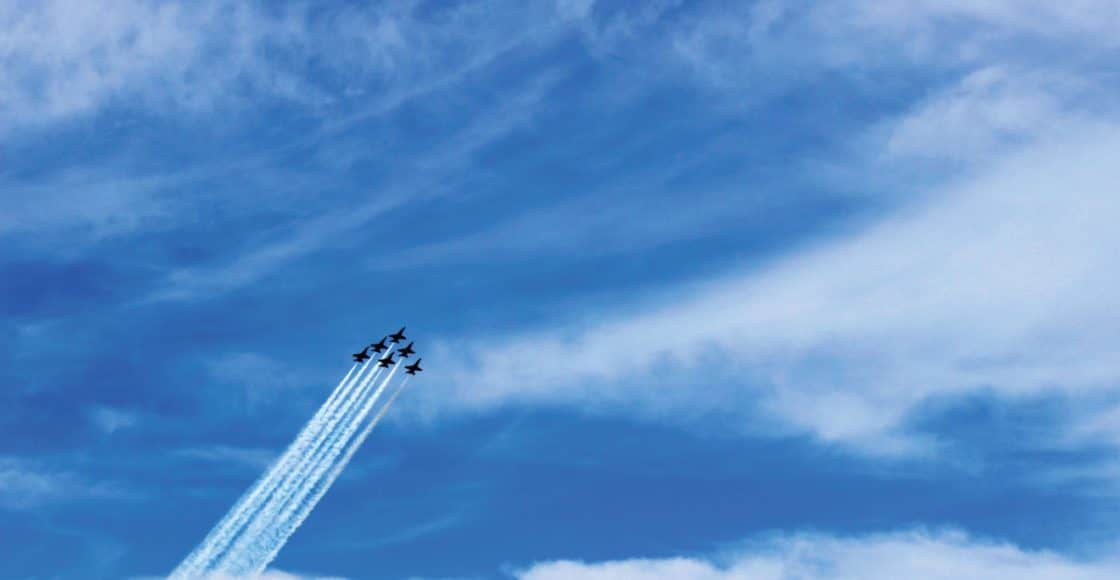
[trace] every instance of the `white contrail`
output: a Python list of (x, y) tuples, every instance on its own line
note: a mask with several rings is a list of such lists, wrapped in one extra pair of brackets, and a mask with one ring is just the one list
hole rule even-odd
[(325, 423), (318, 435), (297, 463), (289, 469), (276, 491), (262, 507), (260, 515), (254, 519), (252, 527), (245, 533), (251, 535), (264, 526), (269, 524), (269, 519), (275, 515), (298, 488), (305, 473), (315, 465), (322, 449), (331, 441), (338, 426), (361, 400), (368, 385), (380, 375), (382, 369), (370, 362), (364, 370), (373, 372), (359, 373), (354, 382), (357, 386), (351, 386), (326, 419)]
[[(284, 481), (289, 474), (293, 465), (297, 465), (307, 452), (308, 447), (313, 446), (327, 424), (338, 405), (345, 401), (348, 394), (360, 381), (362, 373), (365, 369), (362, 365), (355, 365), (316, 414), (281, 458), (273, 466), (264, 478), (260, 480), (248, 497), (246, 502), (239, 508), (226, 526), (220, 526), (211, 534), (217, 536), (200, 547), (204, 555), (187, 566), (180, 566), (183, 570), (182, 578), (194, 578), (210, 568), (216, 560), (268, 500), (273, 491)], [(359, 372), (351, 380), (347, 381), (356, 368)]]
[(315, 465), (322, 449), (332, 437), (340, 422), (351, 413), (351, 409), (359, 403), (366, 388), (380, 373), (381, 369), (371, 362), (363, 367), (321, 423), (315, 437), (302, 450), (298, 457), (286, 467), (286, 471), (278, 480), (268, 495), (261, 498), (251, 519), (245, 523), (244, 529), (238, 531), (237, 537), (228, 540), (223, 553), (215, 554), (208, 564), (209, 571), (219, 569), (264, 529), (269, 526), (293, 494), (297, 491), (305, 473)]
[(301, 504), (298, 512), (285, 529), (281, 531), (278, 538), (271, 550), (250, 572), (249, 576), (258, 575), (273, 561), (289, 539), (296, 532), (312, 511), (343, 471), (367, 438), (387, 412), (397, 398), (407, 386), (410, 377), (406, 377), (399, 387), (395, 390), (362, 432), (359, 436), (350, 442), (342, 459), (338, 461), (310, 500)]
[[(237, 577), (246, 575), (243, 571), (250, 563), (255, 561), (270, 542), (274, 529), (282, 525), (284, 521), (315, 485), (329, 465), (339, 455), (337, 450), (349, 439), (357, 428), (354, 424), (355, 410), (360, 404), (365, 410), (378, 397), (397, 369), (395, 365), (388, 377), (382, 383), (371, 398), (366, 397), (371, 383), (375, 381), (381, 370), (368, 374), (342, 407), (319, 442), (289, 477), (282, 487), (254, 519), (246, 532), (241, 535), (227, 552), (214, 566), (215, 571)], [(357, 414), (360, 420), (369, 412), (364, 410)]]
[[(311, 473), (301, 469), (299, 481), (293, 490), (295, 498), (286, 497), (284, 502), (271, 505), (269, 517), (263, 517), (253, 523), (253, 528), (241, 537), (235, 545), (216, 566), (215, 570), (235, 576), (240, 576), (266, 553), (272, 542), (273, 530), (281, 527), (302, 500), (316, 485), (324, 472), (339, 454), (339, 450), (352, 435), (363, 418), (368, 414), (368, 410), (379, 397), (397, 369), (395, 365), (388, 378), (384, 379), (371, 397), (366, 399), (359, 412), (354, 405), (347, 409), (342, 424), (328, 435), (330, 442), (326, 449), (314, 457), (315, 461), (311, 465)], [(357, 399), (363, 399), (368, 391), (369, 381), (363, 381)]]
[(332, 392), (327, 401), (323, 404), (297, 437), (256, 483), (240, 497), (233, 507), (194, 550), (180, 564), (170, 575), (169, 579), (191, 579), (199, 577), (212, 563), (249, 519), (262, 498), (268, 496), (276, 487), (293, 464), (302, 456), (305, 449), (318, 434), (326, 419), (343, 394), (356, 382), (358, 377), (351, 379), (356, 369), (360, 371), (361, 365), (355, 363)]
[[(256, 542), (244, 550), (232, 549), (229, 555), (238, 557), (224, 559), (217, 567), (217, 571), (237, 577), (259, 574), (285, 543), (294, 531), (297, 519), (302, 523), (333, 480), (323, 480), (324, 474), (333, 466), (338, 471), (336, 460), (367, 417), (403, 362), (397, 362), (373, 394), (366, 399), (360, 411), (347, 422), (341, 435), (335, 438), (330, 448), (318, 463), (315, 470), (305, 481), (296, 497), (286, 505), (284, 512), (277, 517), (263, 534), (255, 537), (251, 534), (241, 539)], [(304, 501), (322, 479), (324, 486), (311, 502)]]

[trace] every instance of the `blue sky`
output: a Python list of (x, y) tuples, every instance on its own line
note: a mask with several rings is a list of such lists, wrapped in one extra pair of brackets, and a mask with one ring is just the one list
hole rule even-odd
[(1120, 131), (1115, 60), (1120, 12), (1114, 2), (790, 0), (619, 3), (591, 0), (508, 2), (163, 3), (124, 1), (0, 5), (0, 404), (0, 578), (143, 578), (170, 572), (293, 437), (341, 376), (355, 347), (407, 322), (429, 368), (279, 557), (271, 576), (370, 578), (662, 579), (1117, 578), (1120, 417), (1120, 228)]

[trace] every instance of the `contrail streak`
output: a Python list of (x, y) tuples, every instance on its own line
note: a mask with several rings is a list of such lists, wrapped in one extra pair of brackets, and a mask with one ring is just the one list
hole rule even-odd
[[(258, 558), (270, 541), (276, 528), (283, 525), (284, 521), (315, 485), (330, 463), (338, 454), (337, 448), (341, 447), (357, 428), (354, 424), (355, 409), (365, 400), (367, 407), (376, 400), (399, 366), (398, 362), (370, 399), (366, 397), (371, 383), (377, 379), (382, 369), (378, 368), (375, 373), (368, 373), (343, 407), (316, 446), (290, 476), (281, 489), (269, 502), (253, 522), (215, 566), (218, 571), (235, 576), (245, 575), (244, 569)], [(362, 411), (358, 420), (364, 418), (366, 411)]]
[(298, 489), (307, 470), (313, 468), (321, 451), (332, 437), (340, 422), (350, 414), (351, 410), (360, 400), (365, 389), (383, 370), (371, 362), (363, 367), (324, 419), (314, 438), (303, 450), (296, 460), (289, 464), (285, 473), (273, 487), (270, 495), (264, 496), (256, 507), (256, 512), (250, 521), (246, 522), (247, 528), (239, 531), (236, 538), (229, 538), (224, 554), (217, 554), (208, 564), (210, 569), (219, 570), (231, 560), (240, 558), (239, 554), (260, 535), (262, 530), (273, 523), (277, 514), (283, 509), (289, 499)]
[[(348, 419), (340, 428), (340, 433), (331, 435), (331, 443), (323, 456), (315, 463), (314, 470), (308, 475), (300, 479), (295, 497), (284, 503), (282, 512), (271, 517), (268, 522), (254, 522), (254, 527), (261, 531), (256, 533), (252, 530), (240, 539), (216, 568), (220, 572), (234, 576), (253, 575), (263, 570), (263, 561), (278, 550), (277, 546), (283, 545), (294, 530), (292, 526), (296, 512), (305, 512), (304, 500), (312, 491), (335, 462), (369, 414), (403, 362), (399, 360), (393, 367), (386, 378), (382, 380), (373, 394), (366, 398), (360, 410), (349, 415)], [(362, 397), (368, 382), (364, 382), (358, 396)]]
[(278, 540), (267, 555), (250, 572), (250, 577), (261, 573), (275, 558), (293, 534), (297, 531), (329, 489), (341, 474), (364, 442), (387, 412), (397, 398), (406, 389), (410, 377), (406, 377), (356, 439), (351, 441), (342, 459), (338, 461), (310, 500), (301, 504), (297, 513), (285, 530), (280, 533)]
[(199, 545), (170, 575), (169, 579), (183, 579), (196, 578), (212, 564), (213, 559), (226, 549), (233, 538), (250, 518), (260, 498), (269, 496), (287, 473), (293, 463), (303, 456), (303, 452), (320, 433), (325, 421), (342, 396), (358, 380), (350, 381), (356, 370), (361, 374), (361, 364), (354, 364), (317, 412), (286, 450), (273, 464), (263, 477), (239, 498), (234, 506), (210, 532)]
[(246, 534), (252, 535), (263, 526), (270, 523), (270, 519), (278, 512), (297, 489), (305, 473), (314, 466), (321, 449), (331, 440), (337, 427), (351, 412), (352, 408), (359, 403), (368, 385), (380, 375), (382, 369), (373, 367), (372, 362), (364, 368), (365, 376), (360, 373), (354, 382), (356, 388), (352, 385), (329, 415), (323, 427), (309, 448), (289, 471), (281, 483), (278, 491), (261, 507), (261, 515), (254, 519), (253, 525)]

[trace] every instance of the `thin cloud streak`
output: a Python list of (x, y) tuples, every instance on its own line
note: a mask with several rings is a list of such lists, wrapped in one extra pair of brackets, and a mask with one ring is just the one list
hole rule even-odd
[(388, 190), (379, 192), (371, 199), (352, 206), (336, 208), (296, 226), (294, 230), (285, 232), (282, 239), (256, 247), (236, 257), (226, 265), (210, 268), (183, 269), (172, 272), (161, 290), (151, 296), (152, 300), (192, 300), (210, 297), (248, 285), (271, 273), (289, 262), (312, 255), (340, 239), (355, 235), (363, 236), (359, 231), (405, 204), (425, 201), (447, 194), (453, 182), (461, 178), (463, 167), (474, 155), (529, 123), (549, 90), (562, 78), (559, 72), (549, 71), (532, 80), (521, 92), (509, 95), (502, 103), (479, 115), (461, 131), (447, 138), (409, 163), (420, 163), (428, 169), (421, 178), (405, 181)]
[[(186, 6), (129, 0), (122, 2), (87, 2), (78, 7), (58, 0), (0, 10), (0, 23), (7, 31), (0, 52), (0, 130), (39, 129), (80, 116), (95, 114), (126, 100), (137, 99), (153, 109), (169, 108), (178, 113), (194, 114), (239, 107), (256, 98), (277, 99), (313, 109), (344, 110), (350, 108), (352, 98), (371, 91), (391, 95), (373, 108), (374, 114), (396, 108), (409, 99), (455, 81), (523, 42), (540, 39), (564, 27), (567, 19), (556, 20), (557, 11), (546, 3), (510, 4), (503, 20), (493, 20), (491, 9), (467, 7), (421, 12), (417, 2), (379, 7), (341, 7), (314, 10), (311, 4), (299, 3), (274, 10), (222, 0), (210, 0)], [(351, 120), (344, 117), (324, 127), (346, 126), (371, 114), (360, 107)]]

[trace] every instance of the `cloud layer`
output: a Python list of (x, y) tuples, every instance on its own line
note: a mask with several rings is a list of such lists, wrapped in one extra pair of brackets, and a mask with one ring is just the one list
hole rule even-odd
[[(567, 330), (504, 338), (473, 354), (451, 378), (456, 402), (476, 408), (510, 401), (586, 405), (623, 400), (629, 408), (714, 410), (730, 398), (746, 403), (760, 398), (762, 407), (793, 426), (825, 440), (889, 449), (905, 443), (891, 437), (929, 399), (982, 390), (1009, 396), (1113, 393), (1120, 371), (1112, 354), (1120, 343), (1114, 297), (1120, 294), (1120, 262), (1110, 249), (1120, 243), (1113, 219), (1120, 214), (1120, 201), (1111, 190), (1120, 174), (1110, 160), (1120, 153), (1120, 141), (1106, 128), (1035, 146), (1004, 160), (988, 172), (927, 194), (926, 200), (850, 237), (822, 242), (817, 248), (780, 259), (772, 265), (697, 288), (683, 288), (658, 304), (632, 308), (632, 315), (575, 320)], [(697, 374), (712, 385), (685, 391), (648, 388), (648, 381), (656, 376), (699, 372), (710, 365), (729, 371), (730, 375)]]
[(715, 559), (680, 558), (647, 560), (639, 559), (597, 563), (563, 561), (540, 563), (518, 574), (520, 580), (893, 580), (901, 578), (916, 580), (1094, 580), (1120, 575), (1120, 562), (1113, 560), (1079, 561), (1047, 552), (1024, 550), (1013, 545), (976, 540), (957, 532), (929, 533), (918, 531), (853, 538), (806, 535), (778, 539)]

